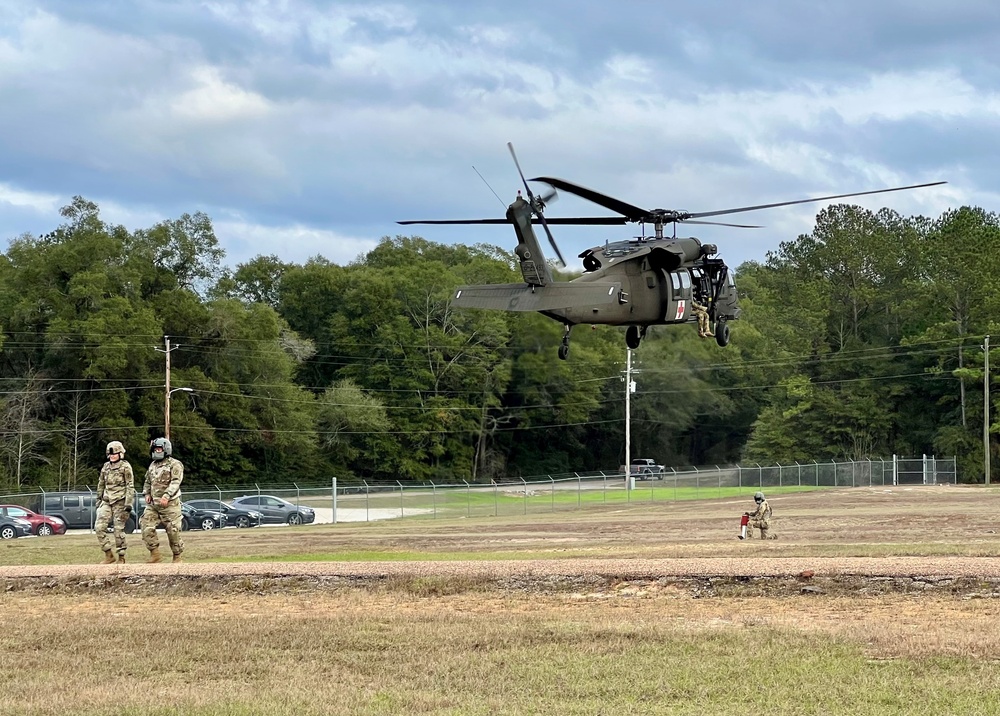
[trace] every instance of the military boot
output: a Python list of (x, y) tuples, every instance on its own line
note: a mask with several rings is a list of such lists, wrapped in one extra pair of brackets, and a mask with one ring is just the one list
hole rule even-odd
[(115, 563), (116, 559), (114, 553), (111, 551), (105, 551), (105, 555), (102, 564), (110, 564)]
[(117, 560), (118, 564), (125, 564), (126, 560), (125, 559), (125, 555), (123, 554), (119, 554)]
[(154, 548), (150, 550), (150, 554), (148, 562), (151, 563), (156, 563), (161, 562), (161, 557), (158, 548)]
[(173, 557), (172, 562), (175, 563), (179, 563), (183, 561), (182, 558), (181, 554), (174, 554)]

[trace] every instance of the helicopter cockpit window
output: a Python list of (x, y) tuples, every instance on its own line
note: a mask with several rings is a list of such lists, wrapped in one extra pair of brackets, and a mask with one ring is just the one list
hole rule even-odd
[(691, 278), (689, 272), (683, 271), (679, 272), (681, 287), (688, 290), (691, 286)]
[(671, 273), (670, 275), (672, 287), (675, 293), (679, 292), (680, 288), (680, 279), (677, 273)]
[(727, 282), (729, 286), (735, 288), (735, 280), (734, 276), (732, 272), (727, 272)]

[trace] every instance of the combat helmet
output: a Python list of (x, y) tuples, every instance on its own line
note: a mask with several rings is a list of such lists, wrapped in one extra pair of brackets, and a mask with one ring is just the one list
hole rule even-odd
[(758, 491), (754, 494), (754, 498), (755, 502), (759, 503), (763, 501), (765, 499), (763, 493), (760, 491)]
[(106, 449), (106, 455), (110, 457), (112, 454), (116, 454), (124, 456), (126, 451), (123, 445), (120, 441), (112, 441), (107, 444)]
[[(150, 442), (151, 459), (155, 460), (159, 460), (171, 455), (172, 451), (172, 445), (170, 440), (166, 438), (156, 438)], [(158, 456), (157, 452), (158, 448), (162, 449), (162, 453)]]

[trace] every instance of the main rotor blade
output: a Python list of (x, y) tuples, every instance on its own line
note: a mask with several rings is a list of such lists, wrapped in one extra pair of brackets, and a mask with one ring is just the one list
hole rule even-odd
[(749, 228), (753, 229), (765, 227), (758, 225), (744, 225), (710, 221), (684, 220), (678, 223), (688, 224), (713, 225), (737, 228)]
[[(546, 223), (556, 225), (624, 225), (628, 223), (628, 219), (624, 217), (562, 217), (558, 218), (545, 218)], [(396, 223), (403, 225), (422, 224), (510, 224), (510, 220), (505, 219), (480, 219), (458, 220), (415, 220), (397, 221)], [(542, 224), (541, 220), (536, 217), (532, 219), (532, 224)]]
[(506, 219), (473, 219), (471, 220), (413, 220), (397, 221), (396, 223), (402, 225), (425, 224), (443, 225), (446, 224), (510, 224), (510, 221)]
[(794, 205), (836, 199), (892, 192), (941, 185), (948, 182), (940, 181), (930, 183), (884, 189), (827, 196), (793, 201), (743, 207), (717, 211), (693, 213), (684, 213), (683, 218), (692, 218), (716, 216), (784, 206)]
[(588, 188), (561, 179), (549, 177), (538, 177), (531, 180), (546, 183), (556, 188), (573, 194), (623, 215), (633, 222), (641, 221), (650, 215), (648, 211)]

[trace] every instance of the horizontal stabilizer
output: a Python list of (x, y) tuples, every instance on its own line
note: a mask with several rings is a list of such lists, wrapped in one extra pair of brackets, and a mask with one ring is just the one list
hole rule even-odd
[(452, 306), (462, 308), (479, 308), (512, 311), (542, 311), (564, 309), (605, 304), (617, 301), (621, 290), (621, 283), (577, 283), (570, 282), (549, 284), (544, 286), (530, 286), (524, 283), (469, 286), (458, 287), (452, 299)]

